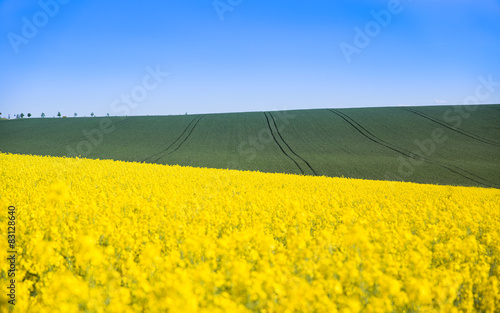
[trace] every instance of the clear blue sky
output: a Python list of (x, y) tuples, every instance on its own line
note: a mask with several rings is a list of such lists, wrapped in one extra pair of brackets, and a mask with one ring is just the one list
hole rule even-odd
[[(29, 112), (38, 117), (44, 111), (48, 117), (57, 114), (87, 116), (92, 112), (98, 115), (160, 115), (192, 113), (232, 112), (291, 109), (444, 104), (463, 103), (468, 96), (474, 96), (479, 84), (478, 76), (500, 83), (500, 0), (449, 0), (389, 1), (305, 0), (301, 1), (225, 0), (78, 1), (56, 0), (35, 1), (3, 0), (0, 4), (0, 110), (4, 115)], [(490, 87), (490, 91), (482, 90), (480, 103), (500, 103), (500, 86)], [(157, 69), (169, 75), (160, 74), (156, 80), (148, 73)], [(371, 13), (382, 11), (389, 12), (377, 18)]]

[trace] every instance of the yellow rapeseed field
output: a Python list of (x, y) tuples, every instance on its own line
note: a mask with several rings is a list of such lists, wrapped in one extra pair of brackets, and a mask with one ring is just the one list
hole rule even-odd
[[(235, 171), (95, 160), (13, 155), (0, 153), (0, 283), (0, 312), (315, 312), (446, 312), (500, 312), (500, 191), (496, 189), (471, 188)], [(8, 239), (9, 206), (15, 206), (15, 248), (17, 252), (15, 278), (15, 305), (9, 304), (9, 244)]]

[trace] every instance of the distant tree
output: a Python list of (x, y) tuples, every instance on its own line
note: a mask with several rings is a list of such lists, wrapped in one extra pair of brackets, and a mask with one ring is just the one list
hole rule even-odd
[[(108, 118), (110, 115), (108, 112), (107, 114)], [(0, 114), (1, 116), (1, 112)]]
[(61, 113), (59, 111), (57, 115), (59, 117), (61, 117)]
[(24, 113), (21, 113), (20, 116), (22, 119), (24, 117)]
[(94, 113), (92, 111), (91, 116), (94, 117)]
[(27, 113), (29, 114), (26, 116), (31, 117), (31, 113)]
[(74, 117), (77, 117), (77, 113), (74, 113)]
[(45, 117), (45, 113), (42, 112), (41, 117), (44, 118)]

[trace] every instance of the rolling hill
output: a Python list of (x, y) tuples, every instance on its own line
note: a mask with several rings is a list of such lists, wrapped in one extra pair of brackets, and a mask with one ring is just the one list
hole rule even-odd
[(68, 118), (47, 118), (4, 120), (0, 122), (0, 151), (19, 154), (70, 156), (128, 161), (201, 167), (222, 168), (310, 175), (339, 176), (379, 180), (411, 181), (411, 182), (500, 188), (500, 105), (482, 105), (478, 106), (452, 106), (400, 107), (349, 109), (325, 109), (173, 116)]

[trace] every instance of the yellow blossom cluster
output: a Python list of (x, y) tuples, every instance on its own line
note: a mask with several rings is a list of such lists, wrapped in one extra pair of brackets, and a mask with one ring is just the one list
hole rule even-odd
[[(112, 161), (0, 154), (0, 306), (0, 312), (358, 312), (419, 312), (500, 311), (500, 190), (477, 188), (444, 186), (210, 169)], [(10, 205), (16, 207), (16, 305), (8, 305), (7, 210)]]

